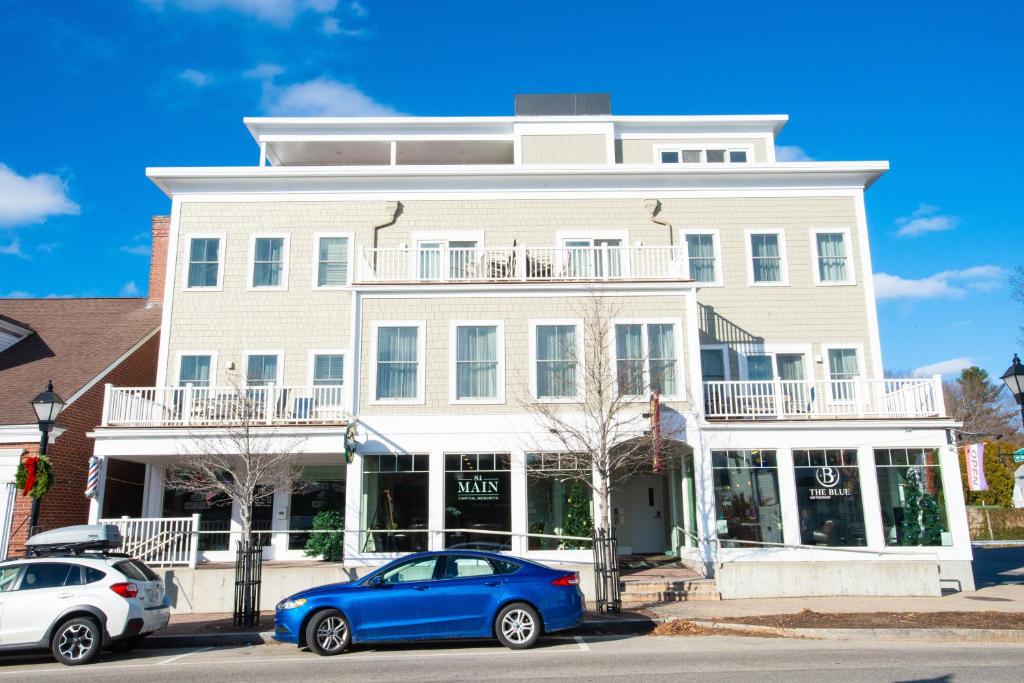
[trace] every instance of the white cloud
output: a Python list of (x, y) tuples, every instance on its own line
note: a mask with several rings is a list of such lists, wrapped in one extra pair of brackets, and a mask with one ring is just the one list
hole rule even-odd
[(814, 161), (813, 157), (807, 154), (804, 149), (798, 146), (784, 146), (776, 146), (775, 150), (776, 154), (776, 160), (782, 162), (787, 162), (792, 161), (799, 162)]
[(283, 67), (279, 65), (271, 63), (262, 63), (242, 73), (242, 77), (262, 80), (271, 80), (285, 71)]
[(940, 361), (919, 367), (913, 370), (913, 376), (918, 377), (928, 377), (937, 374), (942, 375), (947, 377), (960, 375), (961, 371), (966, 368), (977, 364), (973, 358), (967, 357), (961, 357)]
[(32, 293), (22, 290), (13, 290), (5, 294), (4, 294), (2, 298), (32, 298)]
[(198, 88), (206, 87), (212, 83), (212, 77), (205, 73), (191, 68), (187, 68), (180, 72), (178, 76), (180, 80), (182, 80)]
[(1000, 267), (987, 265), (958, 270), (944, 271), (921, 279), (909, 279), (885, 273), (876, 273), (874, 277), (876, 296), (879, 300), (892, 299), (929, 299), (942, 298), (961, 299), (970, 291), (989, 291), (1003, 285), (1006, 278), (1006, 271)]
[(354, 1), (349, 4), (349, 8), (352, 14), (358, 17), (362, 17), (367, 16), (368, 12), (364, 5), (357, 1)]
[(22, 252), (20, 242), (18, 239), (13, 239), (8, 245), (0, 245), (0, 255), (10, 255), (28, 259), (28, 256)]
[(957, 216), (949, 214), (942, 214), (939, 207), (922, 202), (915, 211), (909, 216), (897, 218), (895, 223), (900, 227), (896, 234), (900, 236), (911, 237), (931, 232), (947, 231), (953, 229), (959, 225), (961, 221)]
[(55, 175), (44, 173), (40, 173), (30, 176), (21, 176), (4, 164), (0, 162), (0, 228), (41, 222), (53, 215), (78, 215), (80, 207), (67, 196), (67, 189), (62, 179)]
[(336, 35), (341, 33), (340, 21), (335, 17), (328, 16), (323, 18), (321, 29), (324, 34), (329, 35)]
[(321, 116), (391, 116), (399, 113), (391, 107), (377, 102), (352, 85), (336, 81), (324, 76), (312, 80), (281, 87), (265, 83), (264, 98), (264, 109), (268, 114), (277, 116), (288, 115)]
[(259, 20), (282, 26), (288, 26), (296, 16), (306, 11), (322, 14), (332, 12), (337, 6), (339, 0), (141, 0), (145, 4), (162, 11), (169, 4), (184, 10), (203, 13), (219, 10), (226, 10), (253, 17)]
[(121, 288), (118, 296), (123, 297), (138, 297), (141, 293), (138, 287), (134, 281), (128, 281)]
[(141, 244), (137, 245), (131, 245), (121, 246), (120, 249), (123, 252), (135, 255), (148, 256), (150, 255), (150, 248), (148, 245)]

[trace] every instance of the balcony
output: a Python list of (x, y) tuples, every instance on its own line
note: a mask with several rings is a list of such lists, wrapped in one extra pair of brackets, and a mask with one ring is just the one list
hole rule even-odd
[(774, 381), (718, 381), (704, 382), (705, 416), (710, 419), (846, 419), (868, 418), (899, 419), (945, 417), (941, 378), (918, 379)]
[(359, 253), (356, 282), (361, 284), (442, 283), (493, 283), (603, 281), (684, 281), (690, 279), (685, 249), (672, 246), (636, 246), (536, 247), (514, 246), (501, 248), (459, 247), (425, 248), (362, 248)]
[(341, 386), (260, 386), (239, 388), (233, 387), (115, 387), (107, 385), (102, 422), (102, 427), (213, 427), (236, 426), (344, 425), (350, 417), (345, 398), (345, 388)]

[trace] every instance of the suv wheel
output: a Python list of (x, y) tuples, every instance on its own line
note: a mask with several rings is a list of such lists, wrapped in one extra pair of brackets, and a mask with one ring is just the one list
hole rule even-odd
[(316, 613), (306, 626), (306, 645), (315, 653), (322, 656), (328, 656), (340, 654), (348, 647), (351, 641), (351, 633), (347, 619), (339, 610), (331, 609)]
[(62, 623), (54, 632), (51, 647), (52, 654), (57, 661), (65, 665), (78, 665), (85, 664), (93, 660), (100, 651), (102, 635), (99, 625), (92, 619), (85, 617), (78, 617)]

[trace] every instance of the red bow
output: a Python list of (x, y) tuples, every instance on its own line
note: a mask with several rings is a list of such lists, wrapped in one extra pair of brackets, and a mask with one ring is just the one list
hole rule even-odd
[(25, 484), (22, 493), (23, 496), (29, 496), (35, 485), (37, 477), (38, 460), (39, 460), (38, 456), (33, 456), (25, 459), (24, 463), (26, 470)]

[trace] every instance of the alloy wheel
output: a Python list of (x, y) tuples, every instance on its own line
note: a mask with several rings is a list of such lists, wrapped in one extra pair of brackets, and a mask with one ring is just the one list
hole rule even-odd
[(347, 632), (347, 628), (343, 619), (337, 616), (332, 616), (323, 620), (319, 625), (316, 632), (317, 644), (325, 651), (332, 652), (338, 650), (343, 647), (346, 639)]
[(94, 637), (91, 629), (84, 624), (78, 623), (69, 626), (61, 632), (58, 641), (58, 650), (62, 656), (71, 661), (79, 661), (90, 652), (94, 644)]
[(528, 612), (522, 609), (515, 609), (508, 612), (502, 620), (501, 625), (502, 633), (507, 640), (516, 644), (521, 644), (527, 642), (533, 634), (535, 627), (534, 619)]

